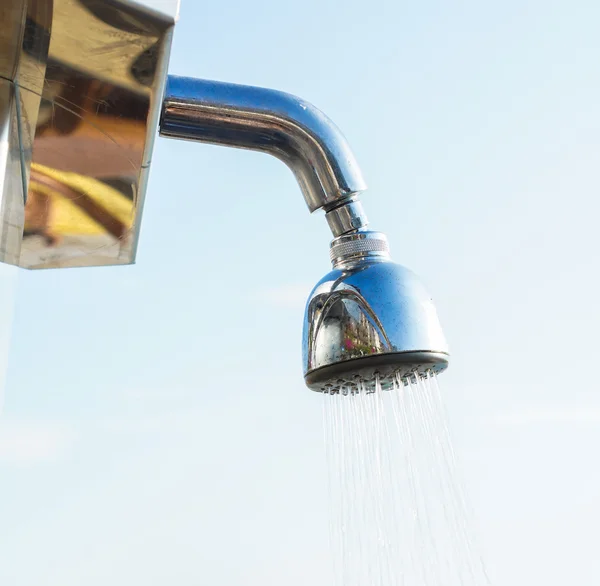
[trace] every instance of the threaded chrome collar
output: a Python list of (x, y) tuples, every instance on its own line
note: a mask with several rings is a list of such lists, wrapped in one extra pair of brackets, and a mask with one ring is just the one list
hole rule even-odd
[(330, 258), (334, 267), (347, 262), (364, 258), (383, 259), (389, 258), (389, 247), (386, 235), (379, 232), (366, 231), (343, 235), (334, 239), (330, 245)]

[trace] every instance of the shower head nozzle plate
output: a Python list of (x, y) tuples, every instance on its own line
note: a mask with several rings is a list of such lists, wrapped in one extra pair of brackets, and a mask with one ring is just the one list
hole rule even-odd
[(305, 381), (308, 387), (313, 391), (333, 394), (338, 393), (350, 393), (375, 391), (378, 383), (384, 391), (401, 382), (406, 382), (412, 379), (442, 372), (447, 368), (449, 357), (447, 353), (423, 351), (424, 352), (397, 352), (363, 357), (339, 362), (319, 368), (309, 372), (305, 376)]

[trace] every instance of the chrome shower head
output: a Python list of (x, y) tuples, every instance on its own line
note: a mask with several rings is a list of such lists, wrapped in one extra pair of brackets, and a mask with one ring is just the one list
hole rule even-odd
[(384, 390), (397, 382), (446, 370), (449, 358), (448, 349), (433, 302), (421, 283), (411, 271), (391, 261), (386, 236), (380, 232), (359, 231), (335, 238), (332, 242), (330, 252), (333, 270), (320, 280), (309, 296), (305, 313), (303, 337), (303, 357), (305, 382), (310, 389), (321, 392), (355, 392), (360, 389), (373, 390), (378, 380)]

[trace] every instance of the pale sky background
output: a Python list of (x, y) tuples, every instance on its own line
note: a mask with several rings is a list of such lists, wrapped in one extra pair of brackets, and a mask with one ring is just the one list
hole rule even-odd
[[(453, 355), (450, 369), (440, 380), (493, 584), (500, 586), (595, 586), (600, 583), (598, 531), (600, 524), (600, 396), (595, 374), (600, 326), (599, 279), (600, 151), (600, 4), (594, 0), (421, 1), (264, 0), (220, 2), (183, 1), (169, 70), (173, 73), (272, 87), (301, 95), (323, 109), (345, 131), (371, 188), (362, 197), (373, 227), (389, 234), (394, 258), (420, 274), (435, 298)], [(260, 154), (159, 139), (155, 152), (136, 267), (19, 273), (2, 268), (1, 359), (10, 347), (0, 438), (0, 585), (17, 586), (246, 585), (327, 586), (331, 584), (320, 397), (305, 390), (301, 376), (300, 341), (304, 296), (328, 268), (328, 230), (321, 214), (309, 215), (291, 173), (280, 162)]]

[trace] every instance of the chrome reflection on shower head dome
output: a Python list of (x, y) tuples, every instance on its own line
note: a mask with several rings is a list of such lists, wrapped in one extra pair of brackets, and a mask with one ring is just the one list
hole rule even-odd
[(383, 388), (389, 388), (397, 380), (441, 372), (447, 368), (449, 356), (447, 346), (432, 299), (414, 273), (391, 261), (386, 236), (380, 233), (363, 231), (338, 237), (332, 241), (330, 253), (334, 269), (318, 283), (310, 294), (305, 313), (303, 339), (303, 358), (305, 382), (312, 390), (329, 393), (374, 389), (378, 378)]

